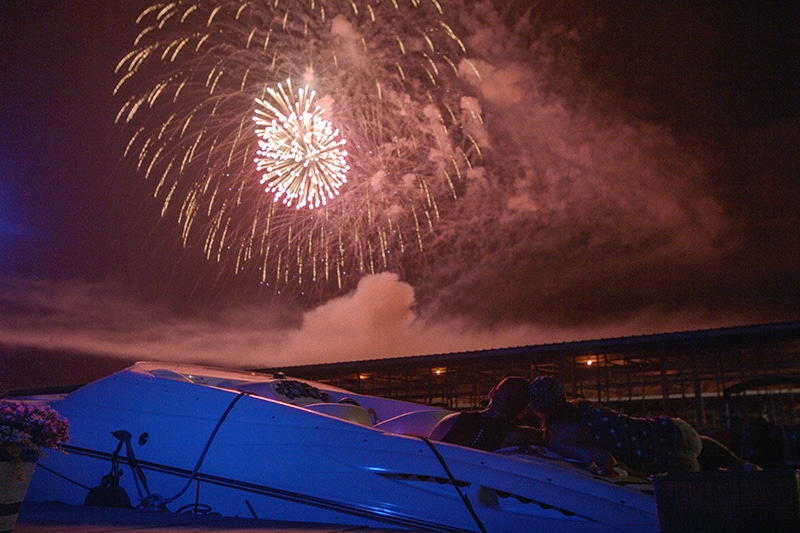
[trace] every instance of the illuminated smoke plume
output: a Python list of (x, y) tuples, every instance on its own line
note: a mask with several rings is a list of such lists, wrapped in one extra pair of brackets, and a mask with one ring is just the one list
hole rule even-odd
[[(154, 196), (162, 202), (162, 216), (180, 222), (184, 248), (202, 249), (206, 257), (238, 272), (257, 273), (260, 282), (277, 290), (287, 286), (352, 288), (363, 274), (402, 270), (402, 260), (424, 249), (426, 238), (441, 215), (442, 205), (458, 196), (459, 183), (480, 155), (480, 140), (473, 135), (481, 119), (461, 91), (458, 68), (466, 49), (438, 0), (349, 1), (187, 0), (148, 7), (137, 20), (142, 27), (133, 50), (118, 63), (119, 81), (114, 93), (127, 97), (116, 118), (130, 135), (125, 153), (152, 184)], [(297, 104), (309, 115), (272, 123), (281, 113), (289, 118)], [(298, 128), (307, 126), (314, 132), (304, 140)]]

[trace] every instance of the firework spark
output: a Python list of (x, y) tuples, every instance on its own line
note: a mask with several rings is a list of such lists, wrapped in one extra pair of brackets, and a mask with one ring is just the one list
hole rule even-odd
[(295, 201), (298, 209), (305, 207), (314, 208), (326, 205), (328, 199), (333, 199), (347, 180), (346, 175), (349, 168), (346, 161), (345, 140), (340, 138), (340, 132), (323, 116), (324, 110), (314, 104), (315, 92), (306, 87), (299, 89), (295, 100), (291, 86), (291, 80), (286, 80), (288, 93), (280, 83), (277, 90), (267, 89), (274, 102), (255, 99), (265, 109), (256, 109), (254, 120), (262, 128), (255, 131), (259, 138), (256, 162), (256, 170), (264, 172), (260, 183), (267, 184), (265, 192), (274, 194), (275, 201), (281, 200), (290, 208)]
[(335, 283), (339, 288), (354, 286), (359, 274), (398, 269), (405, 253), (421, 250), (427, 233), (439, 217), (442, 200), (455, 197), (460, 176), (473, 164), (477, 145), (466, 127), (458, 66), (466, 51), (438, 0), (305, 0), (181, 0), (149, 7), (137, 20), (143, 27), (132, 50), (117, 66), (120, 78), (115, 92), (128, 95), (116, 119), (131, 133), (125, 154), (154, 185), (154, 196), (163, 200), (162, 216), (175, 218), (181, 224), (184, 247), (203, 249), (207, 258), (234, 265), (236, 271), (259, 271), (261, 282), (276, 287), (294, 284)]

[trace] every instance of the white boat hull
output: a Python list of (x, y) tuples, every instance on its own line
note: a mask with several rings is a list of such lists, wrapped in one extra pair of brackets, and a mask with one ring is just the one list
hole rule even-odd
[[(110, 470), (112, 455), (121, 441), (111, 433), (122, 430), (131, 436), (130, 445), (121, 446), (118, 461), (124, 472), (119, 481), (134, 505), (161, 506), (170, 511), (214, 512), (227, 516), (244, 516), (280, 520), (453, 531), (576, 531), (658, 531), (656, 505), (648, 484), (606, 480), (565, 462), (522, 453), (490, 453), (383, 431), (399, 413), (417, 411), (433, 421), (447, 411), (327, 388), (329, 411), (337, 412), (335, 399), (346, 395), (355, 399), (370, 416), (355, 422), (320, 412), (321, 404), (293, 405), (271, 398), (246, 392), (269, 380), (245, 373), (224, 372), (225, 380), (208, 368), (143, 363), (88, 385), (50, 404), (70, 421), (71, 440), (65, 454), (51, 452), (41, 461), (26, 498), (30, 501), (56, 500), (78, 505)], [(155, 371), (173, 367), (179, 375)], [(349, 407), (342, 407), (339, 415), (350, 417)], [(136, 476), (137, 467), (146, 477)], [(314, 390), (326, 390), (317, 383)]]

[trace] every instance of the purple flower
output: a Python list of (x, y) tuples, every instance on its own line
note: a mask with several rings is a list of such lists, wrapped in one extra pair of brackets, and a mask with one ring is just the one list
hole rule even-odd
[(61, 444), (69, 441), (68, 421), (51, 408), (39, 403), (8, 400), (0, 400), (0, 450), (10, 455), (14, 464), (15, 473), (20, 481), (24, 481), (21, 456), (25, 450), (31, 450), (43, 456), (42, 448), (59, 450)]

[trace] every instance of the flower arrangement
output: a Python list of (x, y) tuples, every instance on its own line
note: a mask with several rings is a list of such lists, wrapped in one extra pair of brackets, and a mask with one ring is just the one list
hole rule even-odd
[(25, 477), (22, 471), (23, 461), (23, 456), (32, 452), (44, 457), (42, 448), (58, 450), (61, 444), (69, 441), (68, 421), (51, 408), (45, 405), (9, 400), (0, 400), (0, 456), (8, 454), (14, 464), (14, 471), (20, 481), (25, 481)]

